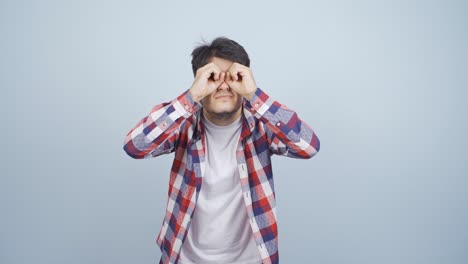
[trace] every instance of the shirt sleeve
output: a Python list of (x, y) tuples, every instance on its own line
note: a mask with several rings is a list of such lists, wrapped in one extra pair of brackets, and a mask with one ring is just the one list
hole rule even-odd
[(245, 103), (248, 108), (261, 122), (264, 126), (266, 135), (270, 148), (272, 154), (280, 155), (295, 158), (309, 159), (316, 155), (320, 149), (320, 142), (316, 134), (310, 126), (298, 117), (297, 113), (279, 102), (272, 99), (262, 89), (258, 88), (252, 98)]
[(153, 106), (148, 115), (141, 119), (127, 134), (124, 141), (123, 149), (129, 156), (135, 159), (144, 159), (158, 156), (162, 154), (167, 154), (173, 152), (178, 144), (180, 136), (183, 131), (186, 120), (190, 118), (197, 111), (201, 108), (201, 104), (193, 100), (188, 89), (186, 91), (170, 102), (166, 102)]

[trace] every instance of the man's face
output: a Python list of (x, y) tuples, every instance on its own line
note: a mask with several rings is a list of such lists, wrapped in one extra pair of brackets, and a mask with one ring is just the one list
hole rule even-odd
[[(231, 89), (225, 81), (212, 93), (201, 100), (204, 110), (210, 114), (224, 119), (229, 117), (233, 115), (239, 111), (242, 105), (242, 97)], [(216, 57), (214, 57), (208, 62), (213, 62), (218, 65), (223, 72), (227, 72), (233, 63), (232, 61), (231, 61)]]

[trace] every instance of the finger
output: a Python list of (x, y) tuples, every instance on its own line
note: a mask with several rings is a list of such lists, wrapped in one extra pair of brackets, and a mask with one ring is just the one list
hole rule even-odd
[(225, 76), (225, 72), (221, 72), (219, 76), (218, 84), (219, 83), (220, 83), (224, 82)]
[(211, 78), (216, 81), (220, 78), (219, 77), (221, 71), (219, 70), (215, 67), (211, 67), (209, 70), (210, 74), (210, 76), (214, 76)]
[(213, 67), (212, 63), (209, 63), (197, 69), (196, 73), (201, 75), (211, 74), (212, 72), (211, 68)]
[(229, 75), (231, 80), (234, 81), (236, 81), (235, 76), (235, 64), (234, 62), (228, 70)]
[(242, 81), (242, 77), (244, 76), (244, 72), (245, 70), (241, 64), (237, 63), (235, 63), (233, 69), (234, 77), (236, 81)]
[(198, 68), (196, 71), (196, 73), (203, 73), (207, 71), (207, 70), (210, 66), (211, 65), (207, 64), (203, 66)]
[(231, 68), (229, 71), (231, 78), (233, 81), (237, 81), (237, 73), (235, 69)]
[(241, 81), (241, 76), (242, 76), (240, 71), (236, 71), (235, 74), (235, 80), (237, 81)]
[(242, 79), (250, 74), (250, 68), (244, 65), (237, 63), (233, 63), (233, 65), (231, 65), (232, 70), (236, 73), (235, 76), (236, 80), (242, 80)]
[(211, 62), (201, 67), (197, 70), (197, 75), (203, 76), (203, 78), (209, 79), (213, 79), (213, 80), (218, 77), (216, 75), (217, 71), (216, 70), (218, 69), (215, 64)]
[(213, 70), (216, 74), (215, 78), (216, 77), (215, 81), (216, 80), (219, 80), (220, 78), (220, 74), (223, 72), (220, 67), (216, 64), (212, 62), (210, 63), (212, 66)]

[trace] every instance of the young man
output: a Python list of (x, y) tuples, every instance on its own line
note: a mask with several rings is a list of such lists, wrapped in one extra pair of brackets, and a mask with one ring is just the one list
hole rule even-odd
[(279, 263), (277, 221), (274, 184), (270, 157), (274, 154), (295, 158), (309, 159), (320, 150), (320, 142), (313, 130), (290, 109), (269, 97), (263, 90), (257, 87), (251, 70), (249, 57), (243, 47), (236, 42), (224, 37), (218, 37), (210, 44), (201, 45), (192, 52), (192, 67), (195, 79), (191, 87), (172, 101), (156, 105), (126, 136), (123, 148), (128, 155), (136, 159), (152, 158), (164, 154), (176, 152), (170, 174), (166, 213), (156, 241), (162, 252), (160, 264), (262, 264)]

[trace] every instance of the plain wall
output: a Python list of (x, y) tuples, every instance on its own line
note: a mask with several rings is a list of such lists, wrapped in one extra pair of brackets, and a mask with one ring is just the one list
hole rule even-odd
[(281, 263), (306, 263), (349, 264), (378, 263), (399, 264), (468, 263), (467, 126), (467, 31), (468, 3), (463, 1), (183, 1), (1, 1), (0, 6), (0, 72), (2, 128), (0, 203), (0, 263), (156, 263), (161, 255), (155, 241), (163, 220), (172, 155), (146, 160), (133, 160), (122, 149), (124, 139), (129, 130), (157, 104), (171, 100), (190, 87), (193, 81), (190, 52), (203, 39), (209, 41), (218, 36), (228, 36), (243, 45), (251, 59), (251, 66), (257, 85), (275, 99), (297, 112), (315, 131), (321, 142), (321, 151), (311, 160), (297, 160), (280, 157), (273, 157), (279, 231), (279, 251)]

